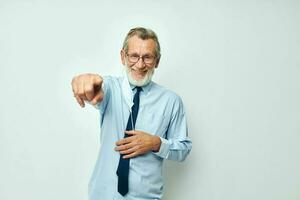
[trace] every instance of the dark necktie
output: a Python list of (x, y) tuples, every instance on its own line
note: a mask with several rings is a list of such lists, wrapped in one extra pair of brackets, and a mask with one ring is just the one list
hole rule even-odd
[[(128, 181), (129, 169), (129, 165), (130, 159), (124, 159), (123, 160), (122, 155), (120, 155), (119, 164), (117, 169), (118, 183), (118, 192), (123, 196), (125, 196), (128, 192)], [(133, 130), (135, 126), (136, 121), (139, 108), (139, 97), (140, 91), (143, 89), (140, 87), (136, 87), (137, 90), (134, 96), (133, 102), (134, 104), (131, 109), (131, 114), (129, 117), (127, 124), (126, 130)], [(125, 134), (124, 137), (129, 137), (129, 135)]]

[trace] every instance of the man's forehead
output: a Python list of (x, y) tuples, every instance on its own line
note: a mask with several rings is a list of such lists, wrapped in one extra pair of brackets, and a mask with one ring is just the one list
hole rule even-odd
[(154, 40), (152, 39), (147, 39), (143, 40), (143, 39), (136, 37), (138, 36), (134, 36), (130, 38), (129, 37), (128, 44), (128, 50), (142, 50), (151, 51), (155, 51), (155, 45), (156, 45)]

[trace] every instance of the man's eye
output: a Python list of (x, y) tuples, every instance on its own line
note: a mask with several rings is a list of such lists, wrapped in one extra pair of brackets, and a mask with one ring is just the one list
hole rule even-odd
[(139, 58), (139, 56), (137, 55), (131, 55), (132, 58)]

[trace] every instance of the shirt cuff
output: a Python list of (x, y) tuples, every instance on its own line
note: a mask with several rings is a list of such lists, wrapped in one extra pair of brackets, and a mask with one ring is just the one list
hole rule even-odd
[(152, 152), (156, 155), (162, 158), (167, 159), (169, 154), (170, 144), (170, 143), (167, 139), (160, 137), (161, 143), (160, 148), (158, 152)]

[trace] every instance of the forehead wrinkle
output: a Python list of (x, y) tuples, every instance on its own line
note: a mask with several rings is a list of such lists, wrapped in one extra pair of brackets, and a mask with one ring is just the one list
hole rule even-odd
[(136, 53), (140, 55), (143, 54), (143, 55), (148, 54), (154, 54), (155, 50), (155, 42), (151, 39), (143, 40), (135, 36), (131, 38), (130, 38), (128, 42), (128, 53)]

